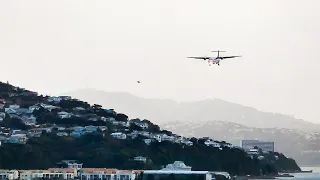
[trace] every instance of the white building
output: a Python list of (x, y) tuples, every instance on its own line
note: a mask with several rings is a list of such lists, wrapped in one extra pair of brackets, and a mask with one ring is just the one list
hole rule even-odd
[(79, 171), (78, 176), (80, 180), (91, 180), (95, 179), (114, 180), (135, 180), (136, 176), (136, 174), (134, 171), (126, 170), (109, 169), (103, 168), (84, 168), (80, 170)]
[(245, 151), (249, 151), (249, 150), (254, 148), (256, 146), (262, 150), (264, 152), (270, 152), (268, 151), (274, 152), (274, 142), (270, 142), (257, 140), (241, 140), (240, 143), (240, 147), (242, 147)]
[(221, 144), (220, 146), (220, 143), (210, 140), (207, 140), (203, 143), (208, 146), (212, 146), (218, 148), (220, 148)]
[[(205, 178), (205, 180), (214, 180), (216, 179), (213, 172), (207, 171), (179, 171), (172, 170), (168, 171), (158, 170), (147, 170), (143, 172), (143, 176), (145, 176), (152, 175), (161, 177), (162, 176), (167, 176), (172, 174), (175, 175), (179, 176), (180, 175), (190, 175), (188, 176), (197, 175), (203, 175)], [(147, 177), (146, 179), (148, 179)]]
[(0, 179), (5, 179), (14, 180), (19, 178), (19, 172), (16, 170), (4, 170), (0, 169)]
[(152, 139), (144, 139), (145, 144), (150, 145), (152, 141)]
[(170, 170), (168, 171), (173, 170), (178, 170), (182, 171), (180, 170), (187, 171), (191, 171), (192, 166), (191, 168), (191, 166), (186, 166), (183, 161), (176, 161), (172, 164), (168, 164), (165, 168), (161, 169), (164, 171)]
[(143, 129), (148, 129), (148, 124), (143, 122), (135, 122), (135, 124)]
[(134, 157), (135, 162), (136, 161), (140, 161), (145, 163), (147, 159), (146, 157), (140, 156), (136, 156), (138, 157)]
[(61, 167), (65, 167), (71, 169), (69, 168), (73, 169), (77, 169), (78, 170), (82, 168), (83, 164), (84, 163), (79, 163), (75, 160), (63, 160), (59, 163), (58, 163)]
[(59, 118), (63, 119), (66, 118), (70, 118), (71, 116), (71, 114), (67, 112), (61, 111), (63, 112), (58, 112), (58, 114)]
[(113, 138), (122, 139), (126, 139), (126, 134), (125, 134), (121, 132), (114, 132), (116, 133), (111, 133), (111, 135)]
[(21, 170), (20, 173), (20, 180), (30, 180), (38, 178), (51, 179), (56, 179), (54, 178), (61, 179), (74, 179), (77, 175), (77, 171), (76, 169), (62, 168), (51, 168), (47, 170)]

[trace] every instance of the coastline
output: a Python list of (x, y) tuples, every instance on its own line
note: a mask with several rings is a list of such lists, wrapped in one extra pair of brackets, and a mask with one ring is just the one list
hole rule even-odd
[(279, 174), (277, 175), (273, 175), (257, 176), (239, 176), (235, 177), (235, 180), (242, 180), (257, 179), (276, 179), (278, 177), (294, 177), (293, 175), (287, 174)]

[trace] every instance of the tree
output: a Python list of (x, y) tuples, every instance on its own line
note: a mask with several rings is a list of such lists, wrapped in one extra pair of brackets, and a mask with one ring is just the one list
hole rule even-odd
[(120, 113), (116, 115), (115, 120), (118, 121), (127, 122), (128, 120), (128, 116), (124, 114)]
[(142, 128), (134, 123), (131, 123), (129, 127), (129, 131), (131, 132), (135, 130), (138, 131), (142, 131)]

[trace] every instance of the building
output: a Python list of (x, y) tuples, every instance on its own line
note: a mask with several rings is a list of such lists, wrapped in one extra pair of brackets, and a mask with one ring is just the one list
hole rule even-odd
[(136, 161), (140, 161), (145, 163), (147, 159), (146, 157), (141, 156), (138, 156), (134, 157), (135, 162)]
[(58, 167), (61, 168), (71, 168), (76, 169), (78, 170), (82, 168), (83, 164), (84, 163), (78, 163), (78, 161), (74, 160), (62, 160), (61, 162), (57, 163)]
[(20, 180), (24, 180), (41, 179), (74, 179), (77, 175), (77, 171), (76, 169), (72, 169), (66, 168), (67, 169), (61, 168), (51, 168), (47, 170), (21, 170), (19, 171), (20, 175)]
[(168, 171), (173, 170), (187, 171), (191, 171), (192, 166), (191, 168), (191, 166), (187, 166), (183, 163), (185, 162), (180, 161), (176, 161), (172, 164), (168, 164), (165, 168), (161, 169), (161, 170), (165, 171), (170, 170)]
[(16, 170), (6, 170), (0, 169), (0, 179), (3, 179), (14, 180), (19, 178), (19, 172)]
[(147, 170), (143, 172), (143, 180), (147, 180), (153, 177), (155, 178), (153, 179), (161, 179), (159, 178), (166, 179), (171, 177), (169, 176), (173, 176), (177, 178), (181, 177), (181, 179), (183, 178), (196, 179), (210, 180), (214, 180), (216, 179), (213, 172), (207, 171), (178, 171), (173, 171), (153, 170)]
[(255, 146), (259, 148), (264, 152), (274, 152), (274, 142), (270, 142), (257, 140), (241, 140), (240, 143), (240, 147), (244, 149), (245, 151), (249, 151), (250, 149), (254, 149)]
[(97, 168), (84, 168), (78, 171), (78, 178), (82, 180), (93, 180), (97, 179), (106, 180), (135, 180), (137, 176), (136, 173), (136, 172), (129, 170), (119, 170), (115, 169)]
[(121, 132), (114, 132), (116, 133), (111, 133), (111, 135), (113, 138), (122, 139), (126, 139), (126, 134), (125, 134)]

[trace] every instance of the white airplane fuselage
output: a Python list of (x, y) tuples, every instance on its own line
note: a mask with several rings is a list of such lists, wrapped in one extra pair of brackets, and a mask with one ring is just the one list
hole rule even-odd
[(220, 60), (217, 56), (216, 58), (209, 58), (208, 61), (209, 66), (213, 65), (214, 64), (220, 65)]

